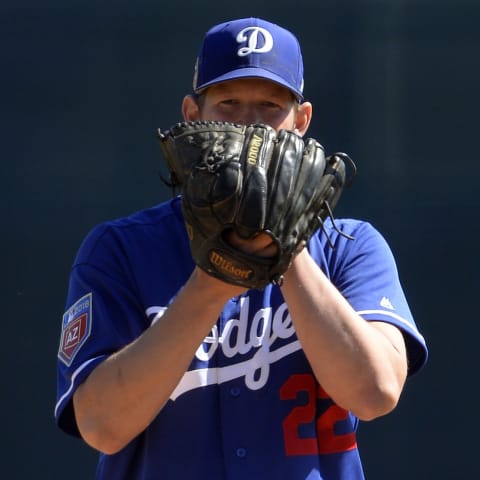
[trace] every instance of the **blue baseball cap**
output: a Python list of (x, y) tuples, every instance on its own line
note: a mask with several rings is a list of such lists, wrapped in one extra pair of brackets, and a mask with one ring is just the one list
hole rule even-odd
[(245, 18), (222, 23), (211, 28), (205, 35), (196, 61), (193, 88), (195, 93), (199, 93), (205, 88), (224, 81), (242, 78), (261, 78), (273, 81), (291, 90), (299, 100), (303, 100), (303, 61), (299, 41), (291, 32), (273, 23), (257, 18)]

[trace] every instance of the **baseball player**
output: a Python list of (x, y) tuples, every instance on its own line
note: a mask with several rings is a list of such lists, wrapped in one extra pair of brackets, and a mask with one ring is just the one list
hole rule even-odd
[[(81, 438), (100, 453), (96, 479), (123, 480), (189, 479), (228, 480), (263, 479), (364, 479), (356, 438), (357, 423), (387, 414), (396, 406), (408, 375), (420, 370), (427, 358), (426, 342), (416, 327), (401, 286), (392, 252), (381, 234), (367, 222), (349, 219), (333, 219), (313, 213), (301, 221), (297, 207), (312, 212), (310, 197), (319, 196), (309, 180), (316, 171), (329, 172), (329, 192), (337, 189), (337, 164), (323, 158), (316, 142), (302, 142), (312, 117), (312, 105), (303, 98), (303, 60), (297, 38), (284, 28), (259, 18), (244, 18), (214, 26), (205, 35), (197, 59), (192, 92), (181, 104), (185, 129), (193, 124), (197, 130), (187, 136), (175, 169), (182, 191), (168, 202), (95, 227), (81, 245), (72, 268), (58, 351), (58, 388), (55, 417), (62, 431)], [(218, 213), (234, 216), (234, 227), (217, 236), (207, 233), (223, 222)], [(190, 162), (187, 152), (206, 142), (208, 148)], [(262, 205), (275, 203), (279, 226)], [(305, 187), (292, 189), (290, 179), (301, 180)], [(278, 238), (296, 238), (292, 249)], [(246, 154), (227, 156), (237, 146)], [(204, 192), (205, 177), (213, 187)], [(180, 152), (180, 140), (171, 149)], [(309, 174), (303, 169), (313, 164)]]

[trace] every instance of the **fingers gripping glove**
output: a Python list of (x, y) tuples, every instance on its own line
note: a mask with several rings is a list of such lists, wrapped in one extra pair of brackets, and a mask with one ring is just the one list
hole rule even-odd
[[(345, 165), (341, 156), (333, 156), (326, 159), (321, 145), (311, 138), (305, 142), (294, 132), (283, 130), (277, 134), (271, 127), (264, 125), (245, 126), (223, 122), (181, 122), (165, 132), (159, 131), (160, 144), (170, 172), (172, 183), (181, 187), (183, 213), (193, 258), (197, 265), (210, 274), (224, 281), (249, 288), (261, 288), (271, 282), (280, 283), (294, 256), (303, 248), (314, 232), (323, 225), (323, 221), (331, 212), (338, 200), (345, 183)], [(262, 232), (269, 233), (278, 248), (277, 256), (268, 258), (251, 255), (234, 248), (226, 240), (226, 234), (233, 229), (243, 239), (250, 239)]]

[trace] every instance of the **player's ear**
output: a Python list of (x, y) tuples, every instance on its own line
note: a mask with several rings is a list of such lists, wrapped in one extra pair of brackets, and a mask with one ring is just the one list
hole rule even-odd
[(188, 95), (184, 97), (182, 104), (182, 111), (183, 117), (185, 121), (197, 121), (200, 117), (200, 113), (199, 106), (197, 101), (193, 95)]
[(294, 126), (296, 132), (303, 136), (306, 132), (310, 124), (312, 116), (312, 104), (309, 102), (304, 102), (298, 105), (295, 121), (295, 128)]

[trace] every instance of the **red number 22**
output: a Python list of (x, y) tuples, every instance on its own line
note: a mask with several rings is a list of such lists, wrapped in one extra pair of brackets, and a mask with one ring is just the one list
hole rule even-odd
[(329, 399), (323, 388), (317, 384), (312, 374), (299, 374), (290, 376), (281, 389), (279, 397), (283, 400), (295, 400), (300, 392), (306, 392), (308, 400), (306, 404), (294, 408), (287, 416), (283, 422), (284, 439), (286, 455), (312, 455), (337, 453), (357, 448), (355, 432), (343, 434), (336, 434), (334, 428), (337, 423), (348, 418), (348, 412), (333, 403), (316, 419), (316, 437), (310, 438), (304, 438), (299, 436), (299, 425), (310, 424), (315, 421), (317, 407), (317, 399)]

